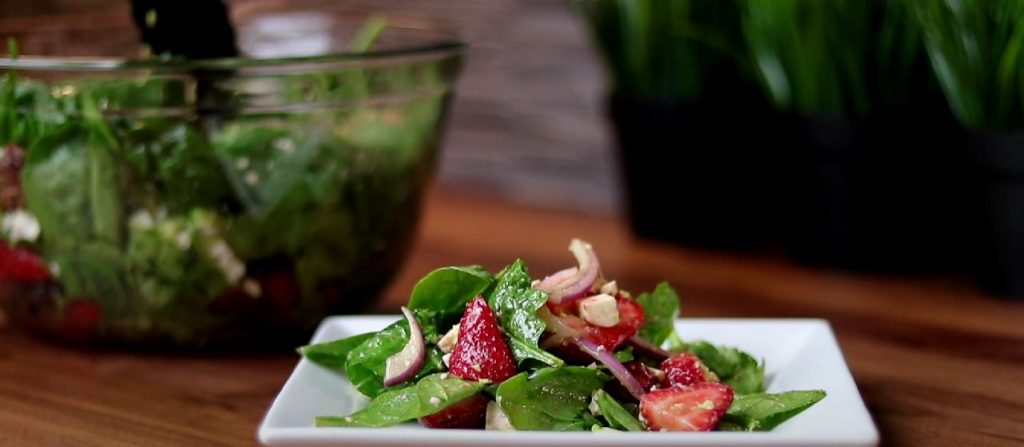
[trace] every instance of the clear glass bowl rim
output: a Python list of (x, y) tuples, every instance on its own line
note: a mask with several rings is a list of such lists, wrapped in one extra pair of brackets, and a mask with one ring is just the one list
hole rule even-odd
[[(385, 65), (413, 60), (429, 60), (461, 55), (469, 45), (454, 28), (435, 20), (398, 14), (385, 14), (386, 16), (400, 18), (401, 28), (426, 30), (441, 34), (443, 38), (422, 44), (360, 52), (338, 52), (320, 55), (266, 58), (239, 57), (192, 60), (158, 58), (102, 57), (82, 57), (23, 55), (11, 59), (5, 50), (0, 58), (0, 69), (52, 71), (96, 71), (153, 70), (165, 73), (169, 72), (203, 70), (220, 71), (253, 68), (282, 68), (299, 65), (305, 66), (349, 64)], [(337, 11), (327, 11), (332, 14), (348, 15)], [(360, 13), (365, 17), (370, 17), (369, 13)]]

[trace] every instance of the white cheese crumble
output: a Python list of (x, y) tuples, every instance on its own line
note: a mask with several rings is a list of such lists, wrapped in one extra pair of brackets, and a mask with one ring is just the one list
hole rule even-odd
[(33, 242), (39, 237), (40, 231), (40, 226), (38, 220), (30, 213), (24, 210), (19, 209), (4, 214), (0, 226), (12, 244), (20, 241)]
[(597, 402), (597, 393), (593, 393), (592, 397), (588, 406), (589, 411), (595, 416), (601, 416), (602, 412)]
[(603, 294), (613, 295), (617, 294), (618, 290), (616, 281), (610, 281), (601, 286), (599, 291)]
[(620, 318), (616, 298), (610, 295), (602, 293), (591, 297), (585, 298), (579, 301), (578, 306), (580, 317), (588, 323), (601, 327), (612, 327), (618, 325)]
[(248, 172), (245, 177), (245, 181), (248, 185), (252, 186), (256, 186), (260, 181), (260, 176), (255, 172)]
[(510, 422), (507, 416), (501, 408), (498, 402), (493, 401), (488, 403), (486, 408), (485, 425), (485, 430), (510, 431), (514, 431), (515, 429)]
[(441, 404), (441, 399), (435, 396), (431, 396), (433, 397), (430, 397), (429, 401), (432, 406), (437, 406)]
[(209, 254), (223, 273), (229, 284), (236, 284), (245, 274), (245, 264), (237, 258), (225, 241), (221, 240), (217, 240), (210, 245), (209, 250)]
[(453, 351), (457, 342), (460, 324), (455, 324), (437, 343), (437, 345), (440, 350), (445, 353), (449, 353)]
[(260, 297), (262, 293), (262, 289), (260, 283), (254, 279), (250, 278), (246, 278), (242, 280), (241, 285), (242, 290), (249, 296), (255, 298)]

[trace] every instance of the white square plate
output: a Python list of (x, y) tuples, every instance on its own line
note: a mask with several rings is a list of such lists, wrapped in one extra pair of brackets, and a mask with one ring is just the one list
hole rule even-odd
[[(771, 446), (871, 447), (878, 444), (878, 434), (860, 396), (830, 327), (826, 321), (809, 319), (681, 319), (675, 323), (681, 337), (688, 340), (704, 339), (716, 344), (735, 346), (765, 360), (767, 391), (774, 392), (791, 390), (824, 389), (828, 396), (812, 407), (769, 432), (644, 433), (540, 432), (501, 432), (477, 430), (429, 430), (412, 423), (390, 428), (318, 428), (313, 426), (314, 416), (349, 414), (366, 404), (367, 400), (355, 390), (344, 376), (302, 359), (268, 411), (258, 430), (258, 438), (263, 445), (279, 447), (320, 446), (370, 447), (427, 446), (475, 447), (552, 446), (566, 447), (673, 446), (742, 447)], [(323, 342), (380, 329), (397, 320), (398, 316), (346, 316), (328, 318), (321, 325), (311, 341)]]

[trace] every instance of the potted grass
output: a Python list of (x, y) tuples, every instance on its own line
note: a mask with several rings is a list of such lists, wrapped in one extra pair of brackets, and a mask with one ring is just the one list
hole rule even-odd
[(940, 268), (962, 250), (949, 236), (958, 223), (955, 203), (961, 203), (952, 173), (956, 171), (956, 130), (930, 69), (920, 37), (902, 0), (745, 0), (742, 4), (742, 26), (754, 67), (766, 92), (778, 109), (788, 114), (787, 135), (774, 149), (777, 220), (781, 242), (788, 255), (800, 262), (830, 267), (889, 272)]
[(734, 0), (578, 0), (571, 2), (580, 11), (607, 66), (610, 77), (609, 113), (616, 131), (631, 224), (637, 235), (716, 249), (745, 250), (759, 247), (765, 236), (764, 202), (761, 188), (763, 171), (759, 158), (763, 153), (757, 141), (772, 129), (769, 103), (757, 86), (747, 60), (739, 20), (739, 4)]
[(1024, 0), (981, 1), (967, 0), (956, 2), (933, 0), (918, 0), (910, 3), (923, 35), (928, 53), (950, 105), (958, 120), (969, 129), (969, 142), (980, 222), (978, 253), (980, 279), (986, 288), (997, 294), (1024, 298), (1024, 58)]

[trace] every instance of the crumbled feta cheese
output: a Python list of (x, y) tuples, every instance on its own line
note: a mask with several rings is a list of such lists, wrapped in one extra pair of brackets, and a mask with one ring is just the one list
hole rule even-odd
[(260, 181), (260, 177), (259, 176), (256, 172), (248, 172), (245, 177), (245, 181), (248, 185), (252, 186), (256, 186)]
[(437, 345), (440, 350), (445, 353), (449, 353), (453, 351), (457, 342), (460, 324), (455, 324), (437, 343)]
[(40, 226), (38, 220), (30, 213), (24, 210), (19, 209), (4, 214), (0, 226), (12, 244), (20, 241), (33, 242), (39, 237), (40, 231)]
[(604, 432), (619, 432), (621, 431), (610, 427), (597, 427), (592, 431), (597, 433)]
[(578, 306), (580, 317), (587, 322), (594, 325), (602, 327), (613, 327), (619, 323), (619, 314), (615, 297), (604, 293), (579, 300)]
[(274, 148), (284, 153), (289, 154), (295, 151), (296, 145), (294, 141), (290, 139), (286, 138), (279, 138), (274, 140), (272, 144)]
[(182, 250), (187, 250), (191, 247), (192, 237), (190, 231), (182, 231), (178, 233), (175, 239), (177, 246)]
[(493, 401), (488, 403), (486, 408), (485, 425), (485, 430), (514, 431), (515, 429), (510, 422), (507, 416), (501, 408), (498, 402)]
[(430, 404), (433, 406), (437, 406), (441, 404), (441, 399), (435, 396), (431, 396), (429, 400)]
[(589, 403), (588, 408), (594, 416), (601, 416), (602, 412), (597, 402), (597, 393), (594, 393)]
[(130, 227), (141, 229), (152, 229), (155, 225), (155, 221), (153, 216), (147, 209), (138, 209), (129, 216), (128, 222)]
[(452, 353), (447, 353), (442, 356), (442, 360), (443, 362), (446, 366), (450, 366), (451, 354)]
[(223, 273), (229, 284), (236, 284), (245, 274), (245, 264), (237, 258), (225, 241), (221, 240), (217, 240), (210, 245), (209, 250), (209, 254)]
[(260, 283), (254, 279), (250, 278), (245, 278), (241, 283), (241, 287), (244, 292), (249, 296), (255, 298), (260, 297), (262, 293), (262, 289)]
[(441, 380), (445, 380), (448, 379), (449, 375), (448, 373), (441, 373), (439, 376), (439, 377)]
[(618, 291), (617, 285), (616, 281), (612, 281), (606, 283), (600, 287), (600, 293), (614, 296)]

